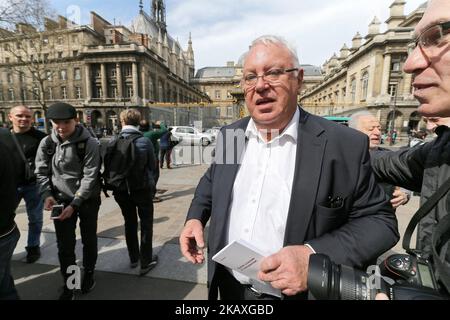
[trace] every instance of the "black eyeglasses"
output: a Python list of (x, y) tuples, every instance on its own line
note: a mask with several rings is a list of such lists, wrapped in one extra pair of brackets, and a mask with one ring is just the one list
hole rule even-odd
[(433, 55), (433, 51), (441, 45), (444, 41), (445, 36), (450, 33), (450, 21), (447, 21), (431, 26), (425, 30), (412, 42), (408, 46), (408, 53), (410, 54), (414, 51), (417, 46), (419, 46), (427, 56)]
[(275, 83), (279, 81), (282, 75), (286, 73), (297, 71), (299, 70), (298, 68), (284, 69), (279, 68), (275, 69), (272, 69), (267, 71), (263, 74), (262, 75), (258, 75), (251, 73), (248, 74), (243, 77), (243, 81), (246, 86), (255, 86), (257, 82), (260, 77), (264, 80), (270, 83)]

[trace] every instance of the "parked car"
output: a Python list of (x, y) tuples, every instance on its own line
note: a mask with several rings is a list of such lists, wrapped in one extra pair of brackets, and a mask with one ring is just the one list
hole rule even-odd
[(194, 127), (184, 126), (173, 126), (172, 133), (175, 138), (180, 139), (182, 145), (198, 145), (207, 146), (215, 141), (215, 136), (212, 134), (206, 132), (202, 133), (198, 129)]
[(217, 139), (217, 137), (220, 131), (221, 127), (213, 127), (211, 128), (206, 130), (206, 133), (208, 133), (214, 136), (216, 141)]

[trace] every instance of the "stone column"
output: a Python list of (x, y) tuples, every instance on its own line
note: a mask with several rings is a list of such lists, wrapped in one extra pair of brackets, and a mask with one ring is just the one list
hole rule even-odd
[(117, 92), (119, 99), (122, 99), (124, 97), (123, 93), (122, 80), (121, 65), (122, 64), (118, 63), (116, 65), (116, 78), (117, 88)]
[(133, 62), (132, 67), (132, 75), (133, 93), (133, 99), (136, 101), (139, 95), (138, 88), (138, 70), (137, 63), (135, 62)]
[(107, 80), (106, 67), (105, 63), (102, 63), (101, 66), (101, 83), (103, 96), (100, 98), (105, 99), (108, 97), (108, 93)]
[(86, 100), (89, 101), (92, 99), (92, 92), (91, 73), (91, 68), (89, 64), (86, 64), (85, 66), (85, 70), (86, 88)]
[(388, 95), (389, 82), (390, 78), (391, 59), (391, 55), (389, 54), (385, 54), (384, 59), (383, 71), (381, 89), (381, 95), (384, 96)]
[(141, 74), (142, 92), (142, 99), (144, 100), (144, 104), (148, 98), (147, 96), (148, 86), (147, 76), (146, 71), (146, 69), (143, 65), (142, 67)]

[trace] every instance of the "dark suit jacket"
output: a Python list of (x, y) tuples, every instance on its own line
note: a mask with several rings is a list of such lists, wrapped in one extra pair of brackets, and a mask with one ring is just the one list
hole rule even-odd
[[(399, 238), (396, 218), (387, 196), (375, 181), (371, 169), (367, 136), (341, 125), (310, 114), (300, 109), (301, 113), (299, 122), (297, 154), (292, 194), (285, 232), (284, 246), (310, 244), (316, 252), (326, 254), (336, 263), (362, 268), (378, 256), (395, 245)], [(240, 164), (221, 164), (221, 159), (230, 158), (239, 159), (239, 153), (246, 141), (242, 137), (250, 119), (246, 118), (222, 129), (217, 142), (215, 161), (201, 179), (189, 210), (187, 219), (200, 219), (204, 225), (210, 220), (208, 247), (208, 269), (209, 299), (217, 299), (217, 264), (210, 259), (226, 245), (226, 239), (229, 211), (234, 181)], [(329, 196), (345, 198), (340, 208), (329, 208), (326, 203)], [(240, 138), (231, 138), (228, 131), (241, 132)]]

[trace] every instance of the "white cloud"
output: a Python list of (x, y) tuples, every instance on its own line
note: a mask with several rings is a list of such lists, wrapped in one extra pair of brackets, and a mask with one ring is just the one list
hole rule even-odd
[[(383, 22), (389, 17), (389, 7), (393, 0), (318, 0), (314, 1), (270, 0), (185, 0), (169, 2), (167, 14), (169, 31), (173, 36), (180, 38), (181, 45), (185, 46), (189, 32), (192, 32), (193, 41), (196, 58), (196, 68), (225, 65), (226, 61), (237, 60), (253, 39), (263, 34), (277, 34), (283, 36), (298, 47), (301, 62), (320, 65), (335, 52), (337, 53), (345, 42), (350, 47), (353, 36), (359, 31), (363, 37), (367, 34), (368, 25), (376, 15)], [(409, 13), (420, 5), (425, 0), (409, 0), (406, 6), (405, 13)]]

